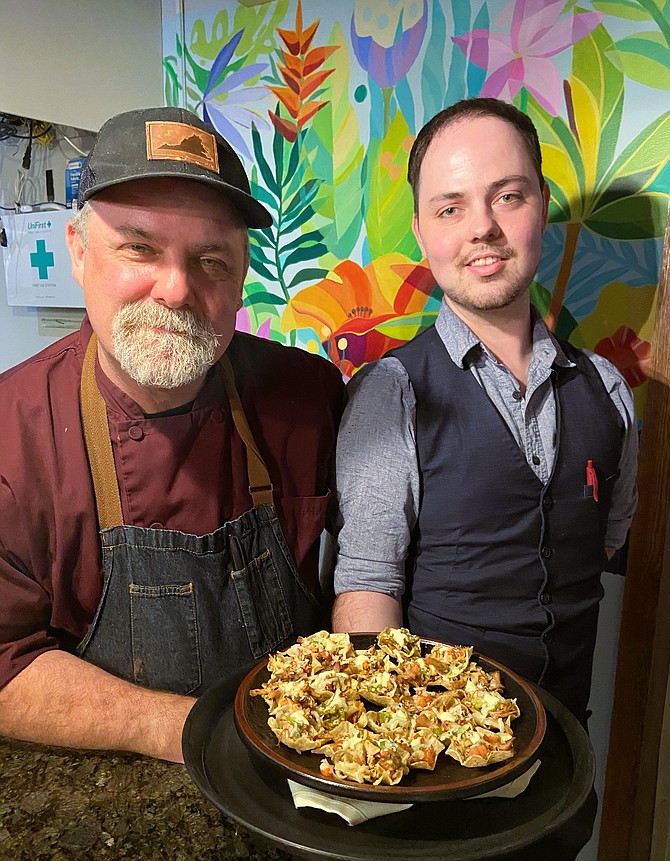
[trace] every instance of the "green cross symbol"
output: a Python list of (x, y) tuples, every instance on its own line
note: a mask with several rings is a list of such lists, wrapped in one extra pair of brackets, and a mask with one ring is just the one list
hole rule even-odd
[(48, 268), (55, 266), (53, 252), (47, 251), (45, 240), (36, 240), (36, 251), (30, 254), (31, 266), (38, 269), (39, 272), (38, 276), (40, 280), (48, 279), (49, 275)]

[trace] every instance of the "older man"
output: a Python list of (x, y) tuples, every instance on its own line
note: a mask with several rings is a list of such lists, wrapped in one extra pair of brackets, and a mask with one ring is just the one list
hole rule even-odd
[(408, 175), (415, 199), (414, 233), (445, 298), (434, 327), (354, 377), (338, 445), (338, 485), (342, 517), (334, 615), (335, 629), (361, 630), (408, 623), (414, 633), (471, 646), (545, 687), (585, 721), (603, 572), (609, 555), (623, 544), (636, 502), (635, 479), (637, 437), (631, 393), (618, 371), (602, 357), (582, 352), (552, 336), (530, 301), (529, 288), (540, 260), (542, 236), (547, 220), (549, 189), (543, 177), (538, 136), (529, 118), (511, 105), (491, 98), (462, 101), (438, 114), (419, 132), (410, 156)]
[(83, 168), (77, 217), (67, 227), (73, 272), (84, 291), (87, 316), (80, 330), (0, 377), (3, 436), (0, 477), (0, 733), (27, 740), (86, 748), (118, 748), (180, 762), (182, 727), (196, 696), (228, 671), (262, 656), (323, 624), (317, 573), (318, 547), (326, 516), (329, 467), (342, 401), (342, 381), (333, 365), (305, 353), (234, 332), (249, 256), (247, 227), (269, 227), (272, 217), (252, 196), (241, 160), (214, 129), (184, 109), (166, 108), (135, 111), (115, 116), (103, 126)]

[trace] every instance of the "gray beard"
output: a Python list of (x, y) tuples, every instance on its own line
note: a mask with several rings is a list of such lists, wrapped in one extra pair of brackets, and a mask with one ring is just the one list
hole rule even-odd
[[(203, 376), (213, 363), (219, 343), (218, 337), (209, 321), (198, 316), (188, 309), (172, 309), (153, 303), (137, 302), (125, 306), (115, 314), (112, 329), (112, 340), (115, 358), (124, 372), (141, 387), (163, 389), (175, 389), (188, 385)], [(158, 327), (169, 331), (156, 332), (151, 327)]]

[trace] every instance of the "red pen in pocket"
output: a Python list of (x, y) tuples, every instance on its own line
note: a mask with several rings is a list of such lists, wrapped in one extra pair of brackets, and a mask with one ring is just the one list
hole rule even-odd
[(585, 496), (593, 498), (597, 503), (598, 499), (598, 480), (596, 470), (591, 459), (588, 459), (586, 466), (586, 475)]

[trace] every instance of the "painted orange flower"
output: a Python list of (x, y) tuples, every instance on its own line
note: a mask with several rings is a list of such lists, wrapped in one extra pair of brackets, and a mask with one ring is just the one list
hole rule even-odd
[(294, 30), (276, 29), (287, 49), (281, 52), (283, 62), (277, 62), (278, 70), (284, 82), (283, 86), (269, 86), (289, 114), (289, 118), (281, 117), (278, 112), (269, 112), (270, 118), (278, 132), (289, 142), (294, 142), (303, 127), (328, 102), (318, 98), (322, 85), (335, 69), (322, 70), (320, 67), (339, 46), (311, 47), (321, 19), (317, 19), (304, 29), (301, 0), (298, 0), (296, 11), (296, 22)]
[(409, 335), (401, 326), (392, 335), (377, 328), (404, 316), (422, 313), (435, 288), (434, 278), (425, 264), (416, 264), (400, 253), (391, 253), (375, 260), (363, 267), (351, 260), (342, 261), (321, 281), (297, 293), (290, 301), (282, 318), (282, 331), (305, 328), (313, 329), (327, 354), (345, 376), (350, 377), (362, 366), (381, 357), (389, 350), (403, 343), (416, 332), (416, 325)]
[(648, 378), (651, 349), (651, 343), (641, 340), (633, 330), (626, 326), (621, 326), (614, 334), (599, 341), (595, 346), (595, 352), (604, 357), (617, 367), (629, 385), (633, 388), (641, 385)]

